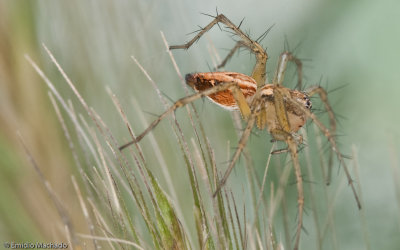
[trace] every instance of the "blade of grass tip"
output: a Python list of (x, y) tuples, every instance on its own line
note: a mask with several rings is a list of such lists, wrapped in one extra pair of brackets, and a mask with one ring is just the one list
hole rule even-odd
[(96, 240), (103, 241), (108, 241), (120, 243), (127, 245), (132, 246), (137, 249), (143, 250), (145, 248), (143, 248), (137, 244), (133, 242), (122, 239), (114, 238), (103, 237), (99, 236), (95, 236), (83, 234), (78, 234), (79, 237), (83, 238)]
[[(138, 235), (138, 234), (133, 224), (132, 218), (129, 214), (133, 212), (127, 208), (125, 200), (128, 201), (136, 201), (137, 197), (136, 199), (130, 192), (130, 189), (125, 182), (121, 182), (123, 185), (126, 191), (130, 197), (128, 200), (127, 197), (121, 195), (121, 191), (117, 190), (118, 192), (118, 197), (120, 202), (126, 219), (131, 231), (131, 233), (135, 242), (139, 242)], [(109, 166), (113, 164), (107, 155), (106, 155)], [(116, 176), (118, 180), (122, 180), (118, 173)], [(140, 209), (139, 205), (137, 209)], [(112, 168), (115, 169), (115, 167)]]
[[(323, 240), (321, 237), (321, 232), (317, 206), (316, 201), (316, 194), (314, 189), (314, 185), (309, 185), (311, 206), (313, 213), (314, 224), (317, 237), (317, 249), (322, 249), (322, 246)], [(314, 175), (312, 170), (313, 168), (311, 159), (310, 155), (310, 151), (309, 147), (305, 147), (305, 156), (307, 168), (308, 175), (311, 181), (315, 180), (314, 179)], [(307, 142), (308, 140), (308, 136), (306, 131), (302, 130), (303, 139)]]
[[(95, 134), (94, 130), (90, 127), (84, 118), (81, 114), (79, 114), (79, 118), (81, 122), (87, 131), (88, 131), (92, 138), (93, 140), (93, 135)], [(100, 156), (98, 152), (97, 150), (97, 152), (93, 152), (93, 157), (98, 159), (95, 166), (102, 166), (103, 164), (101, 162)], [(112, 171), (117, 177), (117, 179), (122, 180), (122, 178), (116, 168), (113, 164), (110, 164)], [(130, 190), (129, 189), (124, 182), (121, 181), (121, 182), (123, 186), (126, 190)], [(105, 190), (108, 190), (107, 185), (105, 185)], [(100, 179), (100, 177), (102, 175), (98, 175)], [(96, 169), (97, 172), (97, 168), (93, 168)], [(108, 156), (107, 159), (109, 158)], [(97, 136), (96, 137), (97, 139)]]
[[(103, 194), (108, 194), (108, 191), (106, 182), (103, 177), (95, 166), (92, 167), (93, 171), (93, 178), (96, 177), (97, 177), (97, 182), (93, 185), (97, 188), (94, 190), (99, 190), (98, 192), (98, 196), (104, 198), (104, 204), (108, 203), (107, 202), (105, 199), (106, 197), (107, 196)], [(103, 187), (103, 190), (101, 190), (97, 187)]]
[[(85, 174), (84, 177), (90, 186), (94, 191), (94, 192), (97, 196), (100, 201), (99, 200), (99, 204), (105, 204), (104, 193), (99, 190), (98, 186), (101, 186), (96, 183), (96, 184), (90, 179), (88, 175)], [(94, 173), (92, 177), (93, 179), (96, 174), (98, 178), (100, 178), (98, 172), (96, 172), (96, 168), (94, 167), (93, 166), (94, 172)], [(91, 198), (87, 197), (88, 200), (91, 200)]]
[[(136, 187), (139, 188), (139, 184), (137, 180), (136, 175), (132, 172), (128, 173), (128, 169), (129, 163), (124, 154), (119, 154), (115, 153), (120, 151), (114, 149), (118, 148), (117, 142), (107, 126), (100, 116), (94, 111), (96, 110), (91, 109), (92, 113), (98, 122), (101, 129), (101, 134), (104, 138), (108, 147), (112, 153), (114, 157), (118, 162), (121, 170), (129, 184), (133, 183), (136, 184)], [(114, 174), (118, 175), (118, 179), (122, 181), (123, 179), (113, 163), (113, 161), (109, 160), (110, 163), (114, 172)], [(141, 164), (136, 155), (136, 154), (132, 154), (135, 162), (140, 169)], [(108, 158), (109, 159), (108, 155), (104, 155)], [(130, 178), (132, 175), (133, 179)], [(124, 183), (126, 182), (121, 182)]]
[(105, 160), (104, 156), (104, 152), (96, 135), (95, 132), (91, 131), (92, 138), (96, 145), (98, 154), (99, 154), (100, 158), (102, 164), (100, 166), (102, 167), (104, 175), (105, 176), (108, 183), (108, 190), (110, 191), (112, 199), (113, 202), (118, 214), (121, 214), (121, 208), (117, 197), (116, 188), (116, 184), (108, 165)]
[(84, 108), (87, 112), (89, 116), (95, 124), (101, 133), (102, 131), (103, 133), (102, 129), (98, 123), (96, 119), (92, 109), (89, 108), (89, 107), (83, 98), (78, 91), (75, 86), (67, 75), (57, 61), (54, 56), (46, 46), (43, 42), (42, 45), (46, 51), (49, 56), (51, 60), (55, 65), (61, 74), (72, 90)]
[[(71, 136), (68, 129), (63, 117), (62, 116), (58, 105), (52, 93), (53, 92), (48, 92), (49, 97), (53, 106), (59, 121), (61, 125), (64, 132), (64, 134), (68, 142), (69, 147), (73, 156), (74, 161), (82, 178), (83, 183), (85, 186), (85, 190), (87, 193), (89, 197), (93, 198), (93, 195), (85, 178), (83, 178), (85, 172), (83, 169), (79, 159), (78, 154), (77, 152)], [(71, 111), (73, 114), (73, 109), (71, 109)]]
[(73, 159), (78, 169), (81, 174), (83, 173), (83, 170), (76, 151), (75, 147), (70, 134), (64, 120), (62, 116), (59, 108), (54, 98), (53, 94), (49, 91), (48, 94), (50, 100), (52, 104), (55, 111), (57, 117), (63, 130), (64, 134), (65, 137), (67, 141), (73, 157)]
[[(357, 192), (359, 196), (361, 204), (364, 204), (362, 190), (361, 185), (361, 181), (359, 175), (358, 151), (355, 145), (353, 143), (352, 146), (352, 153), (353, 165), (355, 177), (355, 181), (357, 188)], [(359, 212), (361, 224), (363, 230), (363, 234), (365, 246), (367, 250), (371, 250), (370, 235), (368, 229), (367, 221), (366, 220), (365, 209), (361, 209)]]
[[(80, 133), (79, 133), (87, 144), (91, 152), (95, 155), (94, 153), (95, 151), (88, 138), (86, 134), (81, 127), (78, 122), (76, 116), (73, 115), (68, 107), (68, 106), (54, 86), (51, 82), (43, 72), (38, 66), (29, 56), (30, 55), (25, 55), (26, 60), (28, 61), (38, 74), (44, 81), (50, 90), (55, 96), (58, 101), (59, 101), (63, 108), (70, 117), (73, 123)], [(99, 161), (97, 165), (100, 165)]]
[[(73, 124), (78, 141), (81, 148), (79, 148), (83, 151), (85, 158), (85, 159), (87, 166), (91, 166), (92, 164), (92, 160), (93, 158), (97, 166), (100, 166), (100, 160), (94, 148), (93, 144), (88, 140), (89, 136), (85, 133), (90, 130), (88, 128), (87, 123), (84, 123), (86, 130), (87, 131), (85, 131), (81, 125), (78, 121), (78, 116), (75, 111), (74, 107), (71, 100), (69, 98), (67, 101), (69, 109), (68, 111), (64, 111), (69, 112), (69, 116), (73, 123)], [(84, 121), (86, 120), (82, 119), (80, 120), (86, 122)]]
[(148, 73), (136, 58), (132, 55), (131, 56), (132, 59), (142, 72), (149, 81), (152, 86), (156, 92), (158, 96), (164, 107), (164, 111), (165, 110), (169, 108), (168, 102), (165, 99), (160, 90), (155, 82), (150, 76)]
[(188, 95), (189, 93), (189, 91), (185, 83), (185, 81), (174, 58), (170, 49), (169, 50), (169, 45), (167, 41), (163, 32), (161, 30), (160, 32), (161, 36), (166, 48), (166, 52), (169, 54), (171, 61), (173, 64), (175, 71), (176, 69), (177, 74), (180, 79), (182, 86), (185, 91), (185, 94)]
[[(125, 203), (124, 198), (123, 198), (120, 190), (117, 185), (115, 181), (115, 177), (112, 176), (113, 178), (114, 183), (116, 187), (115, 189), (116, 191), (118, 200), (122, 209), (121, 213), (118, 214), (116, 220), (117, 218), (117, 224), (121, 229), (124, 233), (124, 235), (125, 235), (129, 234), (126, 232), (126, 225), (124, 224), (128, 224), (134, 239), (138, 242), (138, 239), (136, 231), (133, 225), (133, 223), (130, 215)], [(111, 161), (107, 155), (103, 157), (107, 158), (108, 164), (109, 164), (113, 165)], [(107, 144), (111, 149), (111, 147), (107, 142)], [(124, 217), (126, 220), (128, 221), (124, 221)]]
[[(114, 222), (114, 224), (119, 226), (121, 230), (125, 232), (125, 226), (122, 220), (122, 215), (120, 214), (115, 215), (114, 210), (111, 204), (109, 197), (110, 197), (108, 187), (108, 185), (101, 176), (99, 172), (98, 173), (97, 168), (93, 167), (94, 171), (97, 175), (104, 188), (103, 192), (99, 193), (99, 197), (103, 198), (104, 195), (104, 198), (101, 204), (107, 204), (110, 212), (111, 213), (111, 217)], [(120, 201), (125, 213), (128, 220), (128, 225), (130, 225), (133, 236), (134, 237), (137, 242), (138, 240), (136, 231), (133, 227), (133, 224), (128, 214), (124, 201), (121, 197), (121, 195), (119, 191), (119, 189), (117, 189), (118, 200)], [(108, 228), (108, 234), (111, 234), (111, 230), (110, 232)]]
[[(155, 225), (152, 223), (149, 211), (146, 204), (143, 194), (138, 181), (136, 177), (132, 172), (128, 176), (127, 169), (123, 166), (128, 166), (128, 162), (124, 155), (121, 153), (122, 161), (118, 158), (114, 148), (118, 148), (116, 141), (110, 132), (108, 128), (102, 120), (100, 116), (92, 109), (91, 110), (93, 118), (97, 119), (97, 127), (100, 131), (106, 140), (106, 142), (115, 157), (118, 161), (121, 169), (129, 185), (129, 190), (125, 183), (126, 182), (121, 182), (127, 190), (133, 197), (140, 211), (153, 238), (153, 242), (158, 249), (161, 243), (160, 241), (158, 232), (155, 229)], [(119, 176), (119, 172), (117, 172), (114, 166), (113, 170), (118, 176), (121, 181), (124, 179)], [(140, 163), (135, 156), (135, 160), (140, 171)], [(138, 194), (135, 191), (133, 184), (135, 184)], [(128, 221), (130, 217), (126, 214)], [(131, 176), (133, 177), (133, 183), (130, 177)], [(110, 144), (113, 143), (114, 147)], [(111, 163), (113, 161), (108, 161)], [(130, 221), (127, 222), (131, 224)], [(132, 228), (133, 232), (135, 230)], [(133, 154), (130, 155), (134, 156)], [(94, 132), (91, 133), (94, 134)], [(113, 164), (110, 165), (113, 166)]]
[(28, 148), (21, 134), (17, 131), (17, 136), (20, 142), (29, 161), (38, 175), (39, 179), (45, 188), (45, 189), (56, 208), (57, 211), (64, 225), (67, 229), (74, 245), (77, 246), (80, 244), (76, 236), (74, 228), (70, 218), (64, 206), (53, 190), (50, 184), (40, 169), (39, 166)]
[[(131, 175), (135, 178), (136, 178), (134, 174), (128, 175), (127, 172), (126, 168), (124, 168), (122, 163), (123, 162), (119, 161), (120, 170), (121, 169), (125, 176), (125, 179), (120, 175), (120, 173), (116, 168), (113, 162), (107, 154), (104, 154), (105, 158), (110, 167), (110, 168), (114, 174), (120, 182), (124, 189), (131, 195), (132, 199), (138, 201), (137, 205), (139, 205), (139, 209), (141, 208), (140, 205), (140, 201), (139, 201), (136, 193), (132, 184), (132, 182), (129, 177)], [(81, 122), (82, 122), (88, 131), (92, 131), (92, 134), (95, 134), (93, 130), (91, 130), (91, 129), (81, 114), (80, 116)], [(108, 141), (107, 139), (107, 144), (110, 149), (117, 160), (118, 159), (116, 155), (115, 151)], [(105, 190), (108, 190), (106, 186), (105, 184)], [(98, 122), (102, 122), (101, 118)], [(126, 180), (129, 183), (127, 183), (123, 180)], [(102, 164), (98, 165), (102, 167)], [(133, 183), (137, 183), (137, 181), (135, 182)], [(95, 111), (94, 114), (96, 114)]]
[[(133, 183), (135, 183), (138, 187), (139, 185), (136, 176), (135, 176), (132, 171), (129, 176), (127, 167), (129, 167), (129, 163), (127, 159), (124, 154), (120, 154), (120, 150), (114, 150), (119, 148), (119, 146), (115, 138), (106, 124), (102, 119), (100, 115), (99, 116), (95, 110), (91, 108), (91, 112), (96, 120), (98, 126), (97, 126), (100, 131), (101, 134), (104, 138), (105, 139), (108, 146), (114, 157), (118, 162), (121, 170), (124, 174), (127, 180), (130, 181), (130, 176), (134, 177), (133, 178)], [(141, 167), (141, 163), (140, 162), (136, 156), (136, 154), (131, 154), (134, 158), (135, 162), (139, 168)]]
[[(114, 93), (113, 94), (111, 90), (108, 86), (106, 89), (107, 92), (111, 98), (116, 108), (124, 122), (127, 127), (128, 131), (131, 136), (132, 140), (133, 139), (137, 138), (133, 131), (132, 127), (120, 103), (120, 102)], [(146, 165), (146, 162), (143, 155), (143, 152), (139, 144), (137, 143), (134, 144), (138, 152), (143, 164)]]
[[(190, 103), (189, 105), (185, 105), (186, 110), (194, 132), (198, 141), (203, 157), (205, 160), (205, 155), (200, 138), (193, 120), (189, 106), (191, 107), (195, 115), (196, 119), (196, 124), (199, 126), (204, 142), (206, 142), (206, 134), (199, 115), (194, 105), (194, 103)], [(184, 79), (178, 67), (174, 57), (172, 53), (169, 49), (169, 45), (162, 31), (160, 31), (162, 39), (165, 45), (168, 54), (179, 78), (186, 95), (189, 95), (190, 93), (188, 89)], [(208, 155), (210, 162), (211, 160), (211, 154), (210, 156), (211, 149), (207, 148)]]
[(90, 206), (94, 216), (97, 222), (97, 229), (100, 229), (104, 234), (105, 235), (112, 235), (110, 227), (107, 224), (106, 220), (101, 213), (94, 203), (91, 199), (87, 199), (88, 203)]
[(80, 102), (84, 108), (88, 113), (89, 116), (95, 121), (94, 117), (93, 117), (90, 109), (89, 108), (89, 107), (72, 82), (68, 76), (64, 71), (57, 61), (54, 56), (43, 42), (42, 45), (49, 56), (51, 60), (59, 71), (74, 93), (77, 97)]
[[(82, 211), (83, 214), (89, 229), (90, 234), (93, 236), (94, 236), (94, 226), (92, 222), (88, 211), (81, 192), (74, 176), (72, 174), (71, 179), (72, 183), (78, 198)], [(98, 246), (96, 241), (94, 238), (93, 243), (94, 249), (98, 249)]]

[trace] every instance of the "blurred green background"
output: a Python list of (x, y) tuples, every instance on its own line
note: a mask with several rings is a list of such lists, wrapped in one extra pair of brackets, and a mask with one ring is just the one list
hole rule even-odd
[[(400, 48), (400, 1), (290, 1), (150, 1), (22, 1), (2, 0), (0, 6), (0, 241), (18, 241), (65, 239), (55, 221), (59, 220), (42, 185), (29, 163), (17, 138), (17, 130), (22, 135), (45, 175), (68, 208), (77, 231), (86, 232), (76, 195), (72, 187), (70, 176), (76, 173), (68, 146), (47, 94), (47, 88), (23, 56), (27, 54), (39, 65), (66, 99), (71, 99), (78, 111), (84, 113), (77, 100), (46, 54), (41, 44), (46, 44), (83, 95), (87, 103), (101, 115), (120, 142), (126, 141), (129, 136), (106, 91), (107, 86), (118, 96), (136, 132), (142, 131), (144, 127), (132, 100), (145, 112), (160, 114), (162, 108), (155, 92), (144, 75), (130, 57), (132, 55), (140, 62), (165, 95), (174, 100), (186, 96), (159, 34), (161, 30), (170, 44), (182, 44), (194, 35), (186, 35), (209, 23), (212, 19), (199, 13), (215, 14), (215, 8), (237, 24), (245, 17), (242, 28), (255, 38), (275, 24), (263, 43), (269, 53), (268, 72), (273, 75), (278, 56), (283, 49), (285, 36), (292, 48), (300, 43), (296, 53), (303, 60), (306, 85), (318, 84), (322, 76), (321, 85), (329, 89), (345, 86), (329, 95), (334, 110), (339, 115), (339, 140), (342, 152), (350, 155), (354, 144), (358, 152), (359, 172), (367, 226), (362, 229), (350, 190), (346, 187), (336, 200), (337, 238), (339, 249), (365, 249), (369, 240), (371, 249), (400, 249), (400, 111)], [(209, 71), (213, 66), (210, 54), (210, 42), (214, 45), (221, 57), (235, 44), (226, 33), (215, 28), (188, 51), (173, 51), (181, 73)], [(233, 147), (238, 140), (229, 113), (205, 101), (198, 101), (199, 111), (220, 163), (227, 160), (227, 139)], [(154, 131), (168, 165), (178, 172), (182, 160), (172, 148), (172, 137), (166, 122)], [(252, 137), (248, 145), (258, 172), (262, 173), (270, 147), (268, 134), (260, 132), (259, 137)], [(225, 69), (249, 74), (255, 59), (243, 51), (231, 60)], [(241, 170), (237, 170), (233, 180), (240, 181)], [(153, 115), (144, 113), (148, 123), (154, 119)], [(323, 180), (313, 180), (317, 187), (323, 186)], [(182, 200), (183, 211), (192, 207)], [(183, 111), (177, 111), (178, 118), (185, 120)], [(363, 229), (368, 233), (368, 240), (363, 239)], [(333, 182), (340, 172), (334, 169)], [(186, 185), (176, 182), (177, 190)], [(156, 165), (150, 151), (147, 156)], [(301, 241), (307, 242), (308, 236), (304, 234)], [(305, 225), (312, 228), (312, 222)]]

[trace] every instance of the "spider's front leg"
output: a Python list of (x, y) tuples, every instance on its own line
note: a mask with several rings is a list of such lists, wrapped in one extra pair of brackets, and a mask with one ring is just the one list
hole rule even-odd
[(268, 57), (267, 53), (259, 43), (249, 38), (239, 27), (235, 25), (227, 18), (222, 14), (220, 14), (211, 22), (205, 27), (191, 40), (187, 43), (182, 45), (176, 45), (170, 46), (170, 49), (187, 49), (193, 45), (193, 43), (200, 39), (201, 36), (203, 35), (215, 25), (218, 23), (222, 23), (226, 25), (230, 29), (241, 39), (240, 42), (238, 49), (241, 45), (247, 48), (256, 55), (256, 64), (253, 69), (251, 77), (256, 81), (258, 88), (264, 85), (266, 81), (266, 64)]
[[(309, 118), (313, 121), (325, 136), (329, 142), (333, 151), (336, 155), (339, 161), (342, 166), (346, 176), (348, 180), (348, 184), (349, 184), (352, 190), (353, 194), (355, 198), (358, 209), (362, 209), (361, 203), (358, 196), (352, 179), (348, 168), (346, 163), (345, 163), (343, 155), (340, 152), (334, 137), (330, 130), (312, 113), (297, 102), (295, 100), (289, 99), (288, 100), (289, 102), (300, 110)], [(324, 103), (329, 106), (328, 101)], [(331, 122), (333, 121), (335, 120), (331, 120)], [(330, 112), (329, 110), (328, 113)]]
[[(336, 130), (336, 121), (334, 113), (331, 106), (330, 105), (328, 100), (327, 93), (324, 88), (323, 88), (319, 86), (312, 86), (305, 91), (309, 96), (313, 96), (314, 94), (318, 94), (320, 98), (324, 105), (325, 109), (327, 112), (329, 117), (330, 125), (330, 133), (335, 136)], [(333, 163), (333, 153), (331, 150), (329, 154), (328, 169), (328, 174), (326, 182), (327, 185), (329, 185), (331, 180), (331, 176)]]
[(187, 97), (181, 98), (163, 113), (147, 127), (144, 132), (139, 135), (133, 140), (119, 147), (119, 150), (122, 150), (129, 146), (142, 140), (145, 135), (146, 135), (154, 128), (160, 123), (160, 121), (173, 112), (177, 109), (185, 105), (203, 97), (212, 95), (219, 92), (227, 90), (231, 90), (235, 93), (238, 93), (237, 89), (239, 88), (236, 82), (232, 81), (230, 82), (223, 82), (220, 84), (211, 88), (206, 89)]
[(287, 67), (288, 62), (290, 62), (290, 61), (295, 63), (298, 77), (298, 82), (296, 86), (296, 89), (301, 89), (302, 87), (302, 64), (301, 60), (294, 56), (291, 52), (287, 51), (283, 51), (285, 52), (282, 52), (279, 58), (278, 64), (273, 81), (274, 84), (282, 85), (283, 83), (284, 77)]

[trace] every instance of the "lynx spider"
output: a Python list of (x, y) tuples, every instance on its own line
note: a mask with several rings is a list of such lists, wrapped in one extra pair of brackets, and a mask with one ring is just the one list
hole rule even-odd
[[(187, 49), (216, 24), (222, 23), (236, 34), (240, 39), (218, 68), (222, 68), (232, 56), (236, 50), (242, 47), (249, 49), (256, 56), (256, 63), (250, 76), (234, 72), (214, 72), (187, 74), (186, 81), (197, 93), (180, 99), (176, 102), (147, 127), (143, 132), (132, 141), (120, 147), (120, 150), (140, 141), (165, 117), (179, 108), (202, 97), (207, 97), (222, 107), (233, 110), (239, 110), (247, 125), (241, 136), (236, 150), (225, 173), (215, 191), (214, 197), (225, 183), (234, 166), (245, 146), (255, 124), (260, 130), (266, 127), (275, 140), (286, 142), (294, 166), (298, 196), (298, 224), (296, 230), (295, 245), (294, 249), (298, 250), (302, 225), (304, 202), (303, 182), (298, 157), (297, 147), (302, 141), (302, 137), (296, 133), (305, 123), (308, 118), (312, 120), (322, 132), (330, 143), (332, 150), (336, 155), (344, 170), (350, 186), (355, 197), (358, 208), (361, 209), (361, 204), (358, 197), (349, 172), (342, 155), (338, 149), (334, 136), (336, 128), (335, 116), (328, 101), (326, 92), (321, 86), (312, 86), (303, 92), (287, 88), (282, 85), (287, 65), (290, 61), (296, 63), (298, 78), (298, 87), (301, 88), (302, 74), (302, 66), (301, 61), (288, 51), (281, 53), (275, 74), (272, 82), (267, 84), (266, 64), (268, 55), (264, 48), (256, 41), (252, 40), (238, 27), (223, 15), (219, 14), (191, 40), (187, 44), (170, 46), (170, 50), (175, 49)], [(329, 117), (330, 125), (330, 130), (310, 111), (311, 105), (309, 97), (317, 93), (324, 105)]]

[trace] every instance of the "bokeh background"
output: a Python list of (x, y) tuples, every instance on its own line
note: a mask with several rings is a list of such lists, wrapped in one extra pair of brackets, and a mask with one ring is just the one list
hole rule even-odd
[[(119, 141), (127, 141), (129, 135), (106, 91), (107, 86), (117, 95), (137, 133), (144, 128), (133, 102), (143, 111), (147, 123), (163, 110), (156, 94), (146, 78), (131, 58), (131, 54), (140, 62), (165, 95), (174, 100), (186, 96), (160, 35), (161, 30), (170, 44), (179, 44), (189, 40), (192, 36), (187, 34), (209, 23), (211, 18), (200, 13), (215, 14), (216, 8), (237, 24), (245, 17), (242, 28), (253, 37), (257, 37), (274, 24), (273, 28), (263, 42), (269, 54), (268, 73), (273, 74), (278, 56), (284, 47), (285, 36), (292, 48), (298, 46), (295, 53), (303, 60), (306, 85), (320, 84), (330, 90), (342, 87), (329, 96), (340, 123), (339, 129), (341, 150), (348, 155), (356, 148), (366, 224), (361, 223), (350, 189), (345, 187), (335, 201), (336, 235), (339, 249), (400, 249), (400, 111), (400, 75), (399, 71), (400, 41), (400, 2), (396, 1), (191, 1), (176, 0), (172, 1), (18, 1), (4, 0), (0, 4), (0, 241), (28, 241), (64, 239), (56, 222), (60, 220), (35, 172), (29, 163), (18, 139), (17, 133), (21, 134), (45, 175), (68, 209), (77, 231), (87, 232), (70, 176), (77, 174), (68, 145), (47, 94), (48, 89), (24, 57), (26, 53), (41, 67), (65, 98), (76, 104), (78, 112), (85, 112), (43, 49), (42, 42), (50, 49), (90, 106), (100, 114)], [(209, 71), (213, 67), (210, 52), (213, 45), (222, 58), (234, 44), (227, 34), (215, 28), (188, 51), (173, 51), (181, 73)], [(198, 101), (198, 108), (220, 163), (227, 159), (227, 140), (233, 147), (238, 139), (229, 113), (205, 101)], [(167, 121), (154, 131), (166, 162), (179, 180), (181, 160), (173, 148), (173, 135), (169, 134)], [(271, 144), (265, 131), (250, 139), (249, 148), (257, 170), (261, 175)], [(255, 59), (243, 51), (231, 60), (225, 69), (249, 74)], [(174, 181), (180, 198), (185, 192), (185, 182)], [(311, 237), (304, 234), (302, 240), (307, 249), (314, 249)], [(335, 168), (333, 182), (343, 177), (341, 171)], [(236, 170), (233, 182), (241, 182), (241, 170)], [(182, 211), (192, 209), (181, 197)], [(322, 187), (324, 180), (313, 180), (315, 188)], [(147, 156), (150, 162), (154, 160), (154, 170), (157, 164), (150, 151)], [(185, 121), (185, 113), (177, 111), (178, 118)], [(310, 230), (312, 222), (304, 226)]]

